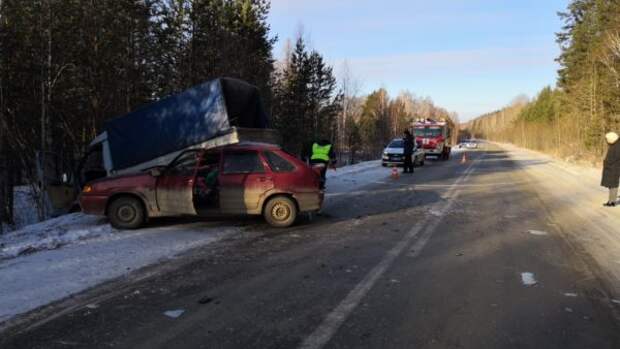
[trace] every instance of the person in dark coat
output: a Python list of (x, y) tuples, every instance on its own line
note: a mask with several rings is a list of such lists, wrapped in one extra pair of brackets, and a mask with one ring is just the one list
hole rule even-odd
[(618, 194), (618, 188), (620, 184), (620, 147), (619, 136), (614, 132), (609, 132), (606, 136), (607, 143), (609, 144), (608, 152), (604, 161), (601, 185), (609, 189), (609, 197), (608, 202), (603, 205), (605, 206), (615, 208)]
[(404, 166), (403, 173), (414, 173), (414, 166), (412, 157), (414, 150), (414, 139), (412, 135), (409, 130), (405, 130), (403, 139), (404, 143), (404, 150), (403, 154), (404, 158)]

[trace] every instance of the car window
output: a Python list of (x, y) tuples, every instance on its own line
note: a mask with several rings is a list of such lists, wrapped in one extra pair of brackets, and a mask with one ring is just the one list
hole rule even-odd
[(291, 172), (295, 170), (295, 166), (281, 156), (274, 152), (269, 151), (264, 153), (266, 159), (270, 167), (273, 172)]
[(182, 153), (173, 163), (170, 167), (168, 174), (181, 175), (192, 175), (197, 165), (199, 152), (197, 151), (187, 151), (189, 152)]
[(404, 141), (401, 139), (397, 139), (399, 140), (394, 140), (387, 146), (390, 148), (403, 148), (404, 146)]
[(265, 171), (262, 163), (259, 157), (257, 152), (239, 152), (237, 153), (225, 153), (224, 157), (223, 170), (224, 174), (253, 173), (264, 173)]
[(206, 153), (202, 155), (200, 162), (200, 167), (211, 166), (220, 164), (219, 163), (219, 153), (215, 153), (211, 152), (212, 153)]

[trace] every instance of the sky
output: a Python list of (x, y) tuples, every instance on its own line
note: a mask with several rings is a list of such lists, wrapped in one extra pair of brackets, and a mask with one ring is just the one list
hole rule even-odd
[(437, 105), (458, 113), (461, 122), (508, 105), (517, 95), (524, 94), (532, 97), (546, 85), (555, 85), (558, 66), (554, 59), (559, 55), (559, 48), (555, 41), (555, 33), (561, 30), (562, 24), (556, 12), (565, 10), (569, 0), (272, 0), (269, 22), (272, 34), (279, 38), (274, 50), (274, 56), (279, 59), (283, 56), (286, 38), (294, 39), (302, 30), (312, 49), (319, 51), (334, 68), (337, 76), (341, 76), (345, 60), (352, 75), (358, 83), (360, 95), (382, 87), (387, 89), (391, 96), (396, 96), (400, 91), (408, 90), (419, 96), (429, 96)]

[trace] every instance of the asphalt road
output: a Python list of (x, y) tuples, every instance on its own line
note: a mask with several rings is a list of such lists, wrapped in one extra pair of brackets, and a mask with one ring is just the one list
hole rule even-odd
[[(397, 180), (386, 178), (358, 191), (331, 196), (322, 216), (290, 229), (276, 230), (256, 222), (245, 237), (226, 240), (192, 252), (170, 263), (158, 265), (35, 312), (27, 320), (1, 334), (0, 348), (439, 348), (620, 348), (620, 335), (616, 305), (610, 302), (606, 282), (595, 265), (562, 237), (562, 222), (551, 221), (548, 211), (556, 209), (540, 199), (535, 182), (499, 149), (491, 147), (470, 153), (465, 165), (458, 158), (447, 162), (431, 162), (427, 166)], [(166, 311), (183, 310), (177, 318), (164, 315)]]

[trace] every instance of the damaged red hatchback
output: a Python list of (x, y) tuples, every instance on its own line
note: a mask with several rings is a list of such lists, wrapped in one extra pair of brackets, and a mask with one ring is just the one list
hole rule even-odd
[(113, 227), (124, 229), (135, 229), (141, 227), (149, 218), (156, 217), (189, 215), (200, 216), (235, 215), (263, 215), (267, 222), (276, 227), (288, 227), (294, 223), (299, 213), (319, 211), (325, 194), (319, 189), (319, 176), (310, 166), (274, 145), (258, 143), (248, 143), (207, 150), (196, 149), (183, 152), (167, 166), (159, 167), (137, 174), (106, 178), (87, 183), (80, 196), (80, 203), (83, 213), (108, 216)]

